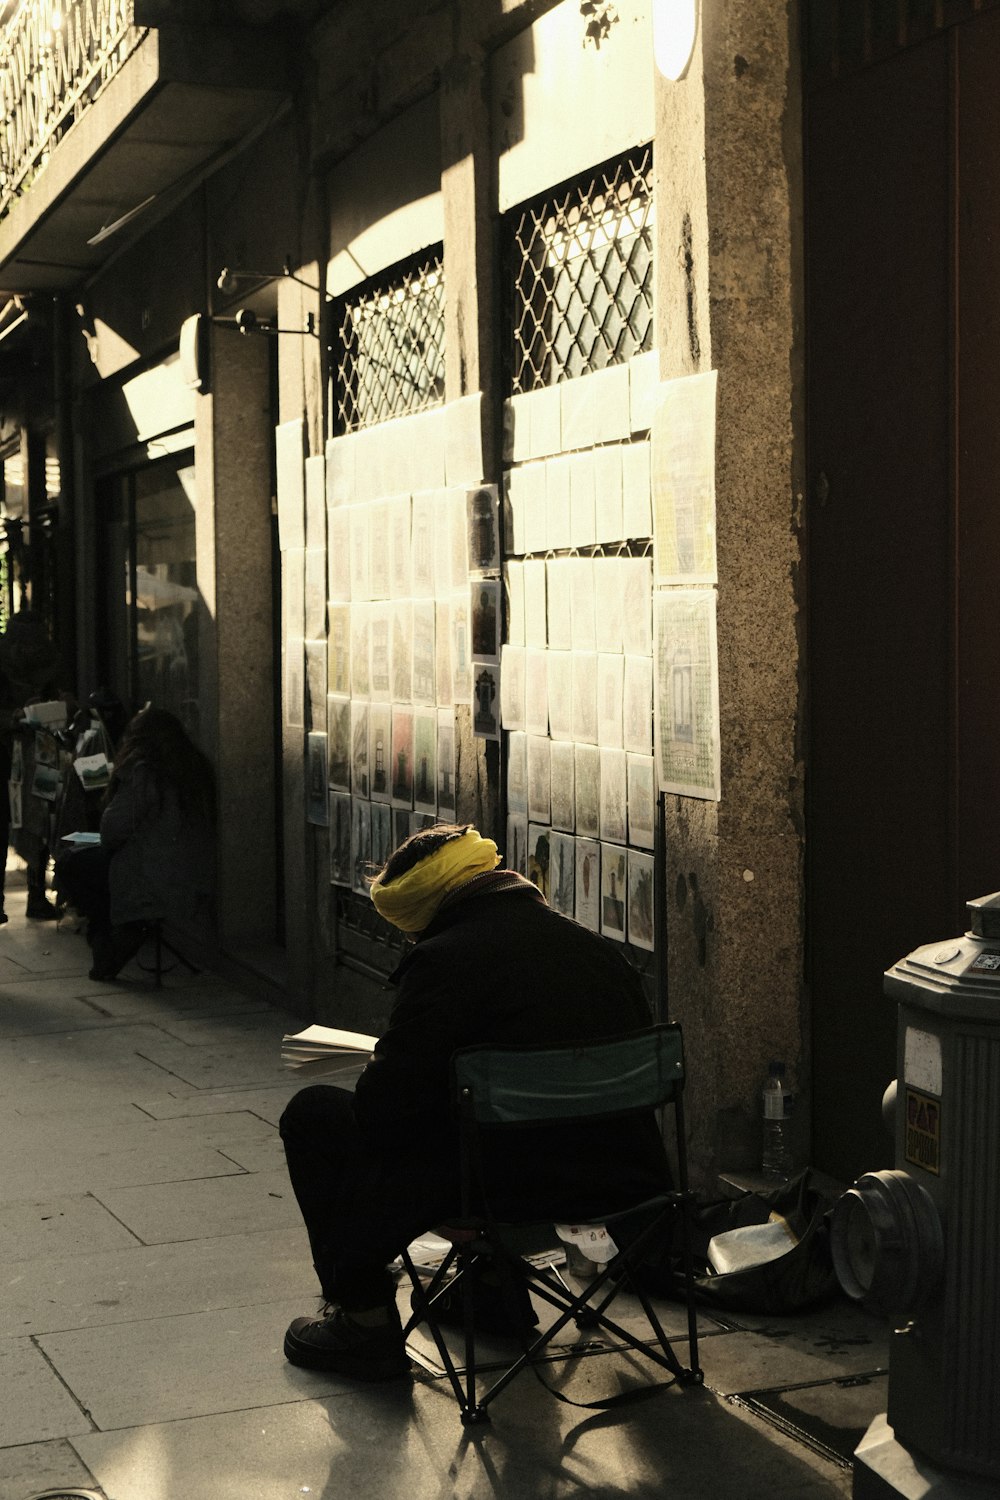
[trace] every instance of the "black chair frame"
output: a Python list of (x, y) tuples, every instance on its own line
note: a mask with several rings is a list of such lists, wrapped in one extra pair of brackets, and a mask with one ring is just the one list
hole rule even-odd
[[(453, 1063), (458, 1107), (462, 1213), (452, 1226), (457, 1238), (425, 1286), (408, 1250), (401, 1256), (413, 1288), (413, 1313), (403, 1332), (407, 1337), (422, 1323), (426, 1323), (466, 1427), (488, 1423), (490, 1405), (523, 1369), (568, 1355), (545, 1353), (548, 1347), (570, 1323), (611, 1336), (668, 1372), (671, 1379), (631, 1389), (598, 1402), (572, 1404), (604, 1409), (650, 1395), (670, 1384), (701, 1385), (690, 1226), (693, 1201), (688, 1182), (682, 1097), (684, 1074), (680, 1027), (672, 1023), (607, 1041), (560, 1049), (471, 1048), (456, 1054)], [(568, 1120), (663, 1106), (672, 1105), (678, 1186), (599, 1218), (621, 1249), (578, 1293), (568, 1285), (554, 1265), (533, 1265), (512, 1252), (505, 1243), (514, 1225), (498, 1223), (489, 1210), (473, 1213), (476, 1187), (480, 1188), (479, 1133), (482, 1128), (515, 1126), (529, 1120)], [(476, 1267), (488, 1264), (499, 1273), (502, 1284), (520, 1276), (537, 1297), (557, 1311), (556, 1318), (535, 1335), (524, 1334), (521, 1352), (485, 1391), (479, 1389), (472, 1285)], [(664, 1241), (679, 1216), (681, 1229), (680, 1256), (687, 1315), (688, 1366), (680, 1363), (637, 1271), (647, 1251)], [(460, 1288), (464, 1328), (464, 1371), (458, 1368), (435, 1317), (435, 1302)], [(513, 1105), (507, 1083), (514, 1079), (520, 1062), (537, 1078), (547, 1065), (565, 1073), (565, 1097), (538, 1098), (530, 1086), (517, 1086)], [(606, 1312), (622, 1289), (637, 1296), (654, 1338), (642, 1340)], [(492, 1069), (499, 1064), (499, 1088), (493, 1089)], [(582, 1071), (583, 1083), (573, 1077), (575, 1067)], [(562, 1088), (558, 1080), (551, 1094), (558, 1097)], [(627, 1232), (630, 1220), (642, 1226)]]

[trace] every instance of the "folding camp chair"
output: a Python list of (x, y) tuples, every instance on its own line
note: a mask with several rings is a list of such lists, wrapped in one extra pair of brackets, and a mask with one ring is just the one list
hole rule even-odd
[[(668, 1371), (671, 1377), (585, 1405), (606, 1409), (673, 1383), (701, 1384), (690, 1237), (691, 1196), (688, 1185), (682, 1099), (684, 1064), (681, 1032), (677, 1024), (664, 1024), (618, 1038), (562, 1048), (475, 1047), (458, 1052), (453, 1059), (462, 1177), (461, 1218), (453, 1224), (454, 1242), (426, 1286), (407, 1251), (402, 1258), (413, 1287), (413, 1314), (403, 1331), (407, 1337), (425, 1322), (459, 1406), (463, 1426), (489, 1422), (488, 1406), (523, 1368), (537, 1367), (546, 1350), (571, 1322), (586, 1330), (599, 1330)], [(489, 1183), (479, 1182), (479, 1132), (642, 1112), (672, 1104), (678, 1186), (665, 1179), (662, 1190), (617, 1211), (572, 1222), (605, 1225), (618, 1251), (580, 1293), (571, 1289), (553, 1266), (537, 1266), (517, 1256), (510, 1243), (524, 1224), (498, 1223), (488, 1208)], [(509, 1289), (519, 1279), (558, 1315), (546, 1327), (523, 1335), (521, 1353), (484, 1392), (479, 1393), (473, 1291), (476, 1268), (491, 1267)], [(679, 1362), (637, 1271), (648, 1254), (679, 1242), (687, 1315), (688, 1366)], [(464, 1373), (456, 1365), (435, 1315), (435, 1303), (453, 1302), (456, 1289), (461, 1294), (465, 1341)], [(607, 1310), (623, 1289), (635, 1294), (648, 1322), (650, 1336), (643, 1340), (611, 1318)]]

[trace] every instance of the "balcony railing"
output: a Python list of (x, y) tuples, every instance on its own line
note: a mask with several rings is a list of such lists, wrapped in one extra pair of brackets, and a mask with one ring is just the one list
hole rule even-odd
[(9, 14), (0, 36), (0, 219), (8, 212), (14, 200), (31, 185), (66, 131), (95, 101), (147, 32), (133, 24), (133, 0), (21, 0), (13, 6), (0, 7)]

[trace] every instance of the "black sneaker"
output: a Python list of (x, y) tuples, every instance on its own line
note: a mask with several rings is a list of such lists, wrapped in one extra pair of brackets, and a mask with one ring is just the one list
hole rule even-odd
[(335, 1308), (326, 1316), (316, 1318), (300, 1317), (292, 1321), (285, 1335), (284, 1353), (289, 1362), (302, 1368), (338, 1374), (354, 1379), (375, 1382), (402, 1377), (410, 1374), (410, 1362), (406, 1353), (398, 1311), (393, 1303), (388, 1309), (388, 1322), (371, 1327), (359, 1324), (342, 1308)]

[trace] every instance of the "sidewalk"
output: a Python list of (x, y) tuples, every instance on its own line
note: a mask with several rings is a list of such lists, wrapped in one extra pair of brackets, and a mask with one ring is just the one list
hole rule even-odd
[[(847, 1303), (794, 1319), (703, 1319), (705, 1388), (671, 1391), (619, 1413), (595, 1415), (556, 1402), (527, 1372), (495, 1403), (492, 1427), (467, 1439), (445, 1382), (415, 1367), (414, 1381), (366, 1388), (291, 1367), (280, 1352), (286, 1323), (317, 1306), (306, 1241), (285, 1174), (275, 1123), (297, 1084), (278, 1064), (279, 1037), (297, 1022), (210, 975), (169, 974), (161, 991), (134, 964), (112, 985), (88, 981), (89, 951), (80, 934), (25, 920), (23, 878), (8, 874), (8, 923), (0, 934), (0, 1500), (26, 1500), (47, 1489), (77, 1487), (109, 1500), (334, 1500), (346, 1494), (428, 1500), (455, 1497), (671, 1496), (673, 1500), (808, 1500), (850, 1496), (849, 1452), (873, 1415), (885, 1407), (887, 1331)], [(631, 1362), (613, 1351), (549, 1369), (568, 1394), (584, 1401), (612, 1392)], [(680, 1309), (667, 1308), (670, 1329), (681, 1327)]]

